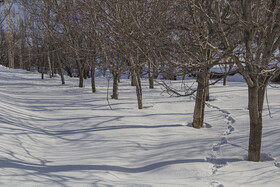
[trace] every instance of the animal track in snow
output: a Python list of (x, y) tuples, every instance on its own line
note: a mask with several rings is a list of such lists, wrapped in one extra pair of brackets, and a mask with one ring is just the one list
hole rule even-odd
[(216, 181), (212, 181), (211, 184), (212, 187), (223, 187), (225, 186)]
[(278, 162), (279, 163), (275, 162), (274, 165), (279, 168), (280, 168), (280, 163)]
[[(234, 130), (233, 124), (237, 121), (229, 114), (231, 113), (211, 104), (207, 103), (206, 105), (210, 108), (216, 109), (222, 113), (225, 120), (225, 124), (227, 125), (227, 129), (226, 130), (222, 132), (220, 142), (213, 144), (211, 156), (206, 158), (207, 160), (208, 161), (213, 164), (212, 169), (212, 174), (215, 174), (219, 168), (221, 168), (228, 164), (227, 163), (225, 160), (224, 162), (220, 159), (216, 159), (219, 157), (221, 146), (228, 143), (226, 136), (231, 134), (235, 129)], [(223, 187), (223, 185), (219, 184), (219, 183), (215, 181), (211, 183), (212, 186), (217, 187)]]

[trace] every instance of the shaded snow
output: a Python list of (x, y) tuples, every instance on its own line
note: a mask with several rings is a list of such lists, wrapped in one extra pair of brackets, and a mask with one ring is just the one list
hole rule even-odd
[[(97, 93), (92, 95), (89, 80), (86, 81), (86, 87), (82, 89), (77, 87), (79, 80), (72, 78), (67, 78), (66, 85), (61, 86), (59, 78), (40, 80), (40, 74), (18, 70), (10, 70), (0, 65), (0, 186), (102, 186), (220, 186), (278, 186), (280, 181), (280, 114), (279, 88), (268, 88), (268, 94), (273, 118), (269, 117), (267, 107), (265, 105), (262, 153), (262, 162), (254, 163), (246, 161), (249, 127), (248, 123), (247, 98), (247, 88), (244, 82), (240, 81), (229, 82), (225, 87), (220, 84), (211, 87), (211, 100), (207, 105), (205, 117), (206, 128), (198, 130), (190, 127), (194, 103), (193, 97), (174, 98), (164, 94), (159, 86), (152, 90), (148, 90), (148, 81), (143, 80), (144, 110), (138, 110), (136, 96), (134, 87), (129, 86), (130, 81), (123, 79), (120, 85), (120, 100), (109, 100), (113, 110), (109, 109), (106, 99), (107, 87), (107, 81), (103, 78), (97, 78)], [(181, 81), (174, 81), (173, 86), (181, 87)]]

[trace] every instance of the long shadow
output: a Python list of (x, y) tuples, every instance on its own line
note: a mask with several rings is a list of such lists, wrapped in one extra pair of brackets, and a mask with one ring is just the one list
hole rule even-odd
[[(116, 121), (120, 120), (125, 117), (123, 116), (99, 116), (83, 117), (65, 118), (57, 119), (59, 121), (67, 121), (67, 123), (77, 123), (90, 120), (90, 119), (103, 118), (105, 117), (110, 119), (106, 120), (101, 121), (103, 122), (96, 123), (87, 128), (81, 128), (69, 130), (60, 130), (60, 131), (44, 129), (44, 128), (39, 126), (35, 126), (27, 121), (26, 121), (25, 117), (23, 118), (18, 116), (16, 121), (13, 117), (7, 117), (0, 119), (1, 123), (13, 125), (14, 127), (18, 127), (21, 129), (10, 127), (0, 127), (0, 128), (4, 128), (12, 130), (20, 130), (25, 132), (25, 133), (29, 132), (32, 134), (42, 134), (54, 136), (61, 135), (67, 135), (72, 134), (85, 133), (103, 131), (110, 131), (124, 129), (148, 129), (165, 128), (182, 127), (184, 126), (179, 124), (169, 125), (132, 125), (100, 126), (103, 124), (109, 123), (112, 121)], [(35, 117), (34, 121), (51, 121), (56, 120), (54, 119), (42, 118), (34, 116), (29, 116), (29, 118)], [(159, 116), (163, 116), (168, 114), (163, 113), (165, 114), (150, 114), (144, 115), (144, 117)], [(176, 113), (176, 115), (183, 115), (180, 113)], [(27, 123), (21, 123), (23, 122), (19, 120), (23, 120)], [(129, 116), (132, 117), (140, 117), (138, 116)], [(20, 114), (22, 113), (17, 112)]]
[[(169, 128), (173, 128), (182, 127), (184, 126), (179, 124), (167, 125), (152, 125), (154, 126), (146, 125), (117, 125), (103, 126), (102, 124), (110, 123), (112, 121), (117, 121), (124, 117), (122, 116), (110, 116), (110, 118), (94, 124), (87, 128), (78, 128), (67, 130), (52, 130), (41, 127), (40, 126), (36, 126), (26, 121), (24, 122), (26, 123), (21, 123), (18, 121), (13, 121), (13, 119), (1, 119), (0, 117), (0, 121), (1, 123), (13, 125), (11, 126), (0, 126), (0, 129), (4, 129), (4, 131), (0, 132), (0, 134), (8, 134), (10, 133), (14, 135), (27, 134), (37, 134), (50, 136), (69, 141), (76, 141), (76, 139), (69, 139), (63, 136), (66, 135), (81, 134), (90, 133), (104, 131), (127, 130), (125, 129), (150, 129)], [(86, 121), (92, 118), (72, 118), (79, 121), (75, 121), (75, 123), (79, 123), (81, 121)], [(101, 116), (94, 116), (96, 117), (91, 117), (94, 118), (98, 118)], [(42, 119), (43, 122), (45, 120), (43, 119)], [(36, 121), (40, 121), (41, 120), (36, 120)]]
[(181, 127), (184, 125), (157, 125), (153, 126), (139, 125), (120, 125), (116, 126), (112, 126), (100, 127), (95, 127), (82, 129), (78, 129), (63, 131), (50, 131), (45, 134), (54, 135), (60, 135), (69, 134), (86, 133), (90, 132), (105, 131), (115, 130), (124, 129), (147, 129), (164, 128)]
[(4, 129), (17, 130), (24, 131), (26, 134), (26, 132), (30, 132), (32, 134), (43, 134), (53, 136), (74, 134), (85, 133), (103, 131), (107, 131), (125, 129), (147, 129), (166, 128), (179, 127), (183, 127), (183, 125), (157, 125), (153, 126), (139, 125), (122, 125), (114, 126), (98, 127), (94, 127), (81, 129), (77, 129), (60, 131), (53, 131), (47, 130), (41, 129), (43, 128), (29, 126), (21, 124), (22, 125), (18, 125), (18, 127), (25, 127), (26, 129), (25, 131), (24, 129), (8, 128), (7, 127)]
[[(110, 165), (64, 165), (50, 166), (37, 164), (27, 163), (29, 162), (18, 161), (7, 159), (3, 159), (1, 160), (0, 161), (0, 168), (9, 168), (27, 170), (38, 172), (39, 174), (50, 173), (61, 172), (84, 171), (88, 171), (92, 170), (99, 171), (112, 171), (126, 173), (141, 173), (150, 171), (166, 166), (179, 164), (194, 163), (203, 162), (207, 163), (211, 163), (213, 161), (202, 159), (194, 159), (176, 160), (164, 161), (155, 163), (141, 167), (132, 168)], [(240, 159), (234, 158), (229, 158), (227, 159), (218, 159), (215, 161), (221, 163), (225, 163), (240, 162), (244, 160)]]

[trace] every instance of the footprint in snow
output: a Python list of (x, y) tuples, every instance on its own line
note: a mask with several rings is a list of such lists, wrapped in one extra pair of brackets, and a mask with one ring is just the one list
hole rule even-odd
[(229, 135), (235, 130), (233, 126), (231, 125), (229, 125), (227, 130), (222, 134), (225, 135)]
[(224, 137), (222, 137), (219, 143), (213, 145), (213, 151), (219, 151), (221, 146), (222, 145), (227, 144), (227, 139)]
[(227, 144), (227, 139), (224, 137), (221, 138), (221, 144), (220, 142), (221, 145), (226, 144)]
[(216, 181), (212, 181), (211, 184), (212, 187), (223, 187), (225, 186), (221, 184)]

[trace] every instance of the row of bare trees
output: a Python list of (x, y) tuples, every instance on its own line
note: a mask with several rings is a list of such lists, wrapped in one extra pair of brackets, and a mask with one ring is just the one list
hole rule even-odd
[[(149, 78), (150, 88), (154, 88), (154, 80), (160, 75), (169, 79), (195, 73), (197, 80), (196, 98), (193, 121), (193, 128), (203, 128), (205, 103), (209, 97), (209, 76), (211, 68), (220, 65), (225, 67), (225, 76), (229, 67), (238, 67), (248, 86), (248, 104), (250, 120), (250, 133), (248, 158), (252, 161), (260, 161), (260, 156), (262, 129), (262, 115), (265, 92), (269, 80), (278, 73), (280, 37), (280, 2), (276, 0), (188, 0), (130, 0), (41, 0), (37, 1), (29, 0), (6, 0), (5, 12), (0, 19), (7, 17), (1, 24), (0, 32), (1, 64), (14, 68), (35, 69), (42, 73), (42, 79), (45, 73), (49, 73), (51, 78), (57, 72), (61, 75), (62, 84), (65, 84), (64, 75), (79, 76), (79, 86), (83, 87), (83, 80), (91, 76), (92, 86), (92, 92), (96, 92), (95, 81), (95, 70), (109, 71), (113, 78), (113, 99), (118, 99), (118, 85), (121, 75), (125, 74), (131, 79), (131, 83), (136, 89), (139, 110), (143, 108), (142, 97), (141, 77), (144, 75)], [(179, 96), (185, 96), (195, 93), (193, 92), (182, 94), (172, 91)], [(17, 13), (12, 7), (12, 3), (16, 3)], [(172, 92), (171, 87), (167, 90)]]

